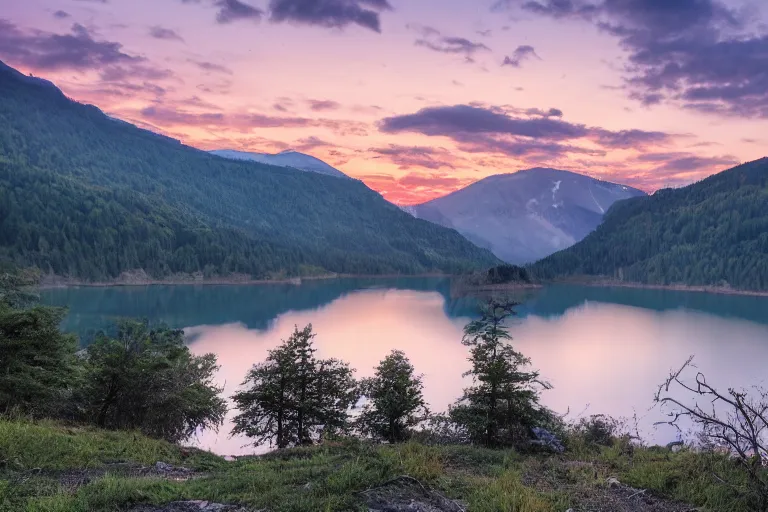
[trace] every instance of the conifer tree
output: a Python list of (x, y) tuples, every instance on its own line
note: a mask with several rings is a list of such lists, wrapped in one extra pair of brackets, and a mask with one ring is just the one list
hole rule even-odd
[(414, 368), (403, 351), (393, 350), (376, 368), (375, 376), (361, 381), (361, 393), (367, 400), (357, 422), (360, 431), (375, 438), (385, 439), (391, 443), (406, 441), (410, 435), (410, 430), (427, 416), (428, 412), (422, 394), (422, 376), (415, 374)]
[(539, 372), (523, 370), (531, 362), (507, 342), (512, 339), (504, 322), (515, 313), (513, 308), (519, 304), (505, 300), (491, 299), (482, 308), (481, 317), (466, 325), (462, 343), (470, 349), (469, 361), (473, 367), (465, 374), (473, 377), (474, 385), (464, 390), (463, 396), (451, 410), (451, 416), (454, 421), (465, 428), (474, 442), (490, 447), (509, 445), (516, 443), (529, 435), (529, 430), (543, 415), (538, 403), (538, 389), (550, 387), (538, 380)]
[(357, 399), (357, 385), (353, 378), (353, 372), (345, 362), (335, 359), (316, 359), (313, 343), (314, 335), (311, 324), (300, 330), (296, 327), (292, 335), (278, 347), (270, 351), (266, 361), (253, 366), (243, 383), (244, 388), (232, 397), (239, 412), (234, 421), (233, 434), (242, 434), (253, 439), (255, 444), (268, 444), (283, 448), (296, 445), (310, 444), (320, 439), (322, 435), (345, 431), (349, 426), (348, 411)]

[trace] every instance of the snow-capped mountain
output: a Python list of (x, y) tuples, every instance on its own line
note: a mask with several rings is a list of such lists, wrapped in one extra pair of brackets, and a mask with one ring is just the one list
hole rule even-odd
[(349, 178), (347, 175), (319, 159), (309, 155), (291, 150), (287, 150), (276, 154), (247, 152), (232, 150), (212, 150), (212, 154), (229, 159), (254, 161), (275, 166), (295, 168), (304, 171), (317, 173), (342, 178)]
[(543, 168), (535, 168), (514, 173), (490, 176), (451, 194), (408, 209), (414, 216), (455, 229), (477, 245), (489, 249), (499, 258), (510, 263), (521, 264), (535, 261), (572, 245), (581, 240), (601, 223), (603, 215), (614, 202), (636, 196), (646, 195), (645, 192), (626, 186), (603, 181), (572, 172)]

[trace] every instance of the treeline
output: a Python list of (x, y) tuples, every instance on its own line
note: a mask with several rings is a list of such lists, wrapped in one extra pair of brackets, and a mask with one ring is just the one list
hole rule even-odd
[[(374, 377), (358, 380), (346, 361), (316, 358), (312, 325), (299, 329), (248, 372), (241, 388), (232, 398), (237, 410), (233, 432), (251, 438), (255, 444), (269, 444), (278, 448), (317, 443), (329, 436), (352, 435), (369, 439), (401, 442), (415, 435), (435, 437), (436, 442), (470, 442), (492, 447), (522, 445), (530, 440), (535, 428), (554, 424), (555, 417), (538, 403), (540, 390), (549, 386), (539, 381), (537, 372), (527, 370), (530, 361), (508, 344), (510, 337), (504, 323), (516, 304), (492, 300), (483, 307), (481, 316), (466, 326), (462, 343), (468, 347), (473, 383), (447, 413), (431, 414), (424, 401), (422, 379), (403, 352), (393, 351), (376, 367)], [(200, 429), (217, 429), (223, 422), (227, 406), (213, 380), (217, 367), (215, 355), (193, 356), (185, 344), (183, 331), (164, 328), (149, 329), (144, 322), (123, 321), (112, 335), (102, 333), (86, 350), (78, 351), (75, 337), (59, 331), (63, 311), (33, 304), (27, 290), (29, 277), (5, 271), (0, 276), (0, 414), (15, 414), (62, 419), (112, 429), (138, 429), (150, 436), (178, 443)]]
[(343, 180), (312, 173), (220, 158), (110, 118), (96, 108), (70, 101), (56, 88), (17, 73), (0, 65), (0, 255), (20, 266), (36, 266), (43, 272), (89, 280), (107, 280), (140, 268), (156, 279), (183, 272), (223, 277), (235, 273), (264, 278), (333, 272), (347, 274), (408, 274), (432, 272), (457, 273), (498, 263), (494, 255), (471, 244), (456, 232), (409, 216), (357, 180)]
[(617, 203), (608, 211), (601, 226), (581, 242), (534, 264), (529, 268), (536, 278), (549, 279), (571, 276), (599, 276), (622, 281), (668, 285), (722, 286), (746, 290), (768, 290), (768, 157), (723, 172), (683, 188), (661, 190), (648, 197), (631, 199)]
[(165, 328), (149, 329), (145, 322), (122, 321), (113, 336), (102, 333), (85, 351), (78, 351), (76, 337), (58, 330), (65, 310), (31, 304), (31, 295), (26, 291), (32, 283), (32, 276), (6, 271), (0, 272), (0, 409), (0, 413), (52, 418), (92, 424), (109, 429), (138, 429), (150, 436), (176, 442), (185, 440), (199, 428), (217, 428), (223, 421), (226, 405), (212, 379), (217, 368), (215, 355), (193, 356), (185, 345), (183, 331)]

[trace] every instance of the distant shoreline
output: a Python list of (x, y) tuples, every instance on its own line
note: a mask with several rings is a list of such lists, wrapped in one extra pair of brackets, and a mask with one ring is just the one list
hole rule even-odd
[(246, 276), (238, 275), (227, 277), (203, 278), (196, 278), (192, 276), (181, 276), (164, 279), (154, 279), (132, 275), (108, 281), (87, 281), (69, 278), (44, 276), (38, 287), (42, 289), (58, 289), (84, 287), (98, 288), (103, 287), (122, 287), (196, 285), (208, 286), (225, 285), (246, 285), (251, 286), (278, 284), (288, 284), (299, 285), (308, 281), (315, 281), (341, 279), (383, 279), (406, 278), (448, 278), (453, 276), (447, 274), (433, 273), (423, 274), (334, 274), (288, 278), (272, 279), (252, 279)]
[(761, 291), (743, 290), (724, 287), (708, 286), (684, 285), (680, 284), (674, 285), (666, 285), (610, 280), (586, 279), (568, 279), (548, 281), (544, 284), (568, 284), (609, 288), (609, 287), (620, 288), (653, 289), (657, 290), (678, 291), (704, 293), (723, 295), (734, 295), (749, 296), (768, 297), (768, 291)]
[[(300, 285), (305, 282), (340, 279), (384, 279), (407, 278), (455, 278), (461, 276), (439, 273), (426, 273), (422, 274), (331, 274), (325, 275), (275, 279), (252, 279), (243, 275), (237, 275), (224, 278), (196, 278), (192, 276), (180, 276), (164, 279), (152, 279), (144, 276), (130, 275), (110, 281), (101, 281), (93, 282), (76, 279), (44, 276), (39, 285), (39, 289), (57, 289), (83, 287), (125, 287), (195, 285), (210, 286), (242, 285), (252, 286), (282, 284)], [(452, 286), (463, 293), (486, 293), (525, 290), (539, 290), (550, 284), (565, 284), (609, 288), (628, 288), (692, 292), (722, 295), (733, 295), (763, 297), (768, 297), (768, 291), (754, 291), (712, 286), (674, 285), (665, 285), (609, 280), (582, 278), (575, 278), (531, 283), (514, 283), (491, 285), (462, 285), (458, 282)]]

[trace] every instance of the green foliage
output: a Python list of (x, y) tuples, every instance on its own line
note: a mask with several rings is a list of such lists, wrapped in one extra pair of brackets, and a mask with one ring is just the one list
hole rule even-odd
[(0, 275), (0, 414), (11, 412), (40, 416), (56, 414), (77, 376), (75, 354), (77, 343), (74, 335), (65, 335), (58, 329), (65, 312), (61, 309), (39, 306), (23, 309), (15, 307), (28, 301), (29, 294), (26, 289), (30, 282), (27, 276), (17, 271), (7, 270)]
[(243, 384), (244, 388), (232, 397), (240, 412), (234, 419), (233, 434), (243, 434), (253, 439), (256, 444), (270, 443), (280, 448), (311, 443), (326, 435), (345, 431), (348, 427), (348, 410), (357, 399), (356, 384), (348, 364), (335, 359), (316, 359), (314, 355), (312, 325), (300, 330), (296, 327), (294, 333), (276, 349), (270, 351), (266, 361), (255, 365), (249, 372)]
[(244, 274), (259, 278), (332, 272), (348, 274), (419, 273), (438, 271), (453, 273), (498, 263), (490, 252), (477, 248), (454, 231), (409, 216), (358, 181), (217, 157), (110, 118), (94, 107), (74, 103), (49, 84), (36, 83), (0, 65), (0, 256), (23, 266), (36, 266), (43, 272), (89, 280), (105, 280), (119, 277), (121, 273), (143, 269), (152, 278), (198, 273), (208, 277)]
[(570, 248), (543, 259), (531, 267), (533, 274), (541, 280), (571, 276), (598, 276), (623, 281), (667, 285), (691, 285), (729, 287), (746, 290), (768, 290), (768, 157), (717, 174), (685, 188), (660, 190), (651, 196), (617, 202), (608, 211), (601, 226), (581, 242)]
[(614, 442), (619, 432), (619, 422), (615, 419), (609, 416), (600, 414), (596, 415), (592, 415), (586, 418), (582, 418), (570, 428), (569, 437), (577, 437), (588, 446), (611, 446)]
[(227, 406), (219, 394), (221, 390), (211, 383), (217, 368), (215, 355), (193, 356), (185, 345), (183, 331), (164, 328), (151, 330), (143, 322), (125, 321), (119, 325), (117, 338), (113, 339), (102, 333), (88, 348), (84, 363), (84, 385), (77, 402), (83, 418), (101, 427), (115, 429), (138, 429), (150, 436), (174, 442), (185, 440), (199, 428), (215, 429), (222, 424)]
[(487, 284), (498, 284), (519, 283), (530, 284), (532, 280), (526, 268), (510, 264), (503, 264), (489, 269), (486, 274), (486, 278)]
[(404, 441), (410, 437), (412, 427), (420, 423), (428, 413), (422, 394), (423, 386), (421, 376), (415, 375), (413, 366), (402, 351), (394, 350), (376, 367), (374, 377), (362, 381), (360, 385), (361, 394), (367, 399), (357, 420), (358, 425), (361, 431), (375, 438), (387, 440), (392, 443)]
[(514, 314), (515, 303), (491, 299), (483, 306), (481, 317), (465, 326), (463, 344), (471, 349), (469, 360), (473, 367), (466, 373), (474, 378), (475, 385), (465, 390), (463, 396), (450, 411), (451, 419), (465, 428), (473, 442), (492, 447), (514, 445), (529, 437), (529, 429), (542, 419), (542, 410), (538, 406), (538, 372), (526, 372), (521, 369), (530, 364), (530, 360), (515, 350), (507, 341), (512, 339), (503, 323), (510, 316)]
[(39, 278), (35, 272), (29, 269), (19, 269), (0, 260), (0, 303), (12, 308), (22, 308), (36, 303), (38, 299), (35, 289)]

